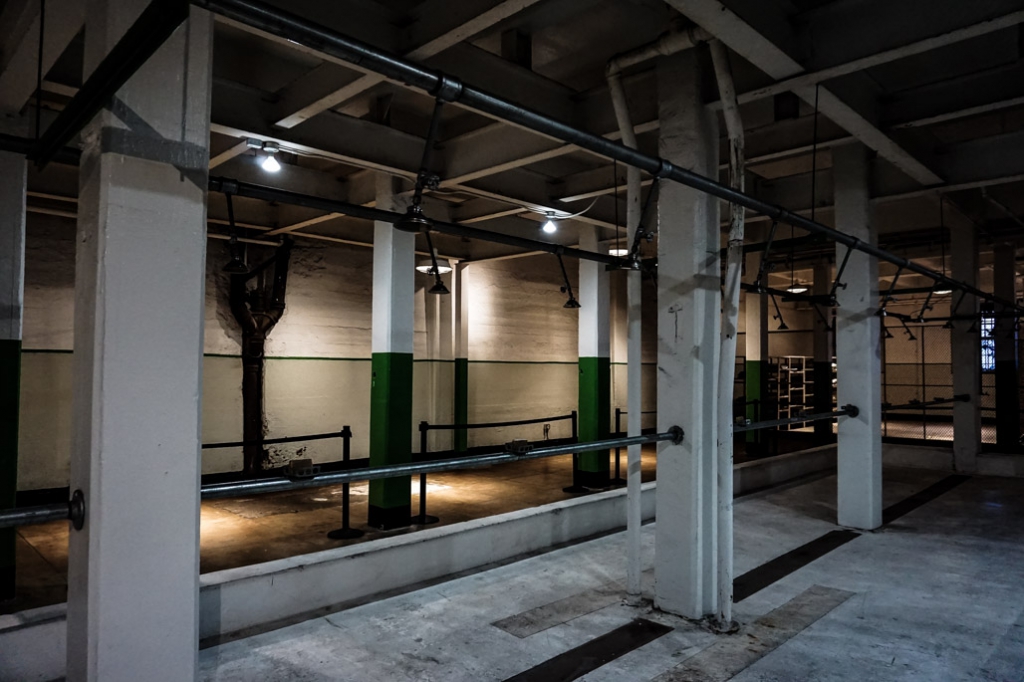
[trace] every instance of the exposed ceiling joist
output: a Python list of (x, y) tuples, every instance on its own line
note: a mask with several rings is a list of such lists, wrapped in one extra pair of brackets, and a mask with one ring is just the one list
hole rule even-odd
[[(0, 84), (0, 112), (18, 112), (23, 108), (36, 90), (39, 45), (40, 3), (36, 0), (28, 1), (12, 0), (3, 9), (0, 19)], [(50, 0), (45, 4), (46, 10), (42, 60), (42, 73), (47, 74), (84, 24), (86, 3), (81, 0)]]

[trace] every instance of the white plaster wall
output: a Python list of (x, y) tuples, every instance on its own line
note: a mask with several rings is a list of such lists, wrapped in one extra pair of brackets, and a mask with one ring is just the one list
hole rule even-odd
[[(350, 424), (354, 433), (352, 457), (368, 456), (370, 372), (370, 316), (372, 296), (372, 251), (366, 248), (298, 240), (293, 254), (286, 313), (267, 341), (266, 404), (269, 437), (331, 431)], [(577, 312), (565, 309), (557, 261), (549, 256), (472, 265), (470, 341), (470, 420), (480, 422), (569, 414), (577, 405)], [(25, 490), (67, 486), (70, 448), (71, 370), (75, 235), (74, 220), (30, 213), (28, 221), (19, 488)], [(228, 277), (220, 271), (229, 258), (225, 242), (211, 241), (208, 246), (202, 438), (204, 443), (240, 441), (242, 433), (240, 334), (227, 306)], [(419, 420), (449, 423), (453, 420), (453, 364), (440, 352), (428, 361), (425, 278), (416, 278), (413, 451), (419, 450)], [(300, 454), (321, 463), (341, 457), (341, 440), (324, 440), (273, 447), (272, 458), (280, 462)], [(240, 448), (204, 450), (203, 474), (240, 470)], [(542, 438), (542, 427), (471, 432), (472, 445), (498, 444), (514, 437)], [(451, 448), (451, 433), (433, 432), (430, 450)], [(271, 255), (270, 249), (252, 246), (248, 260), (255, 265)], [(570, 435), (570, 422), (552, 423), (551, 439)], [(575, 260), (565, 261), (575, 287), (577, 270)]]

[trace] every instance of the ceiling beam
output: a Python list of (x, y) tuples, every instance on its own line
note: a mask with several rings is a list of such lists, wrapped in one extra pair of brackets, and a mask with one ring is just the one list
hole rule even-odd
[[(20, 111), (30, 99), (36, 88), (39, 47), (40, 2), (36, 1), (26, 3), (19, 0), (12, 0), (0, 15), (0, 26), (11, 29), (0, 36), (0, 59), (0, 112), (8, 113)], [(42, 71), (45, 76), (50, 70), (84, 24), (86, 3), (81, 0), (51, 0), (45, 4), (46, 10), (42, 62)]]
[[(487, 29), (530, 6), (536, 4), (539, 0), (467, 0), (455, 4), (444, 0), (428, 0), (416, 8), (419, 20), (409, 28), (415, 48), (405, 51), (405, 58), (416, 61), (423, 61)], [(313, 90), (323, 88), (323, 83), (338, 75), (334, 66), (316, 70), (315, 83), (299, 83), (285, 93), (281, 107), (284, 113), (274, 124), (285, 129), (292, 128), (316, 115), (349, 101), (386, 80), (383, 76), (371, 72), (353, 78), (335, 79), (335, 88), (311, 101), (302, 100)]]
[[(666, 2), (719, 39), (735, 52), (777, 81), (785, 80), (805, 72), (803, 66), (753, 26), (717, 0), (666, 0)], [(802, 86), (791, 90), (799, 97), (813, 106), (817, 103), (822, 114), (834, 122), (920, 184), (927, 185), (941, 184), (943, 179), (915, 158), (863, 114), (825, 87)]]

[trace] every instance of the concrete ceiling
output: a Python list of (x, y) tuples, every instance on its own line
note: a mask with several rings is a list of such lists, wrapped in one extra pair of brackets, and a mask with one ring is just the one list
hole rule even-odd
[[(832, 0), (465, 0), (456, 5), (440, 0), (373, 2), (369, 0), (274, 0), (276, 4), (342, 32), (450, 72), (468, 82), (601, 135), (613, 135), (616, 127), (602, 73), (609, 58), (690, 21), (702, 25), (730, 48), (751, 158), (748, 191), (769, 200), (831, 221), (831, 147), (858, 139), (875, 150), (873, 189), (882, 233), (937, 229), (939, 194), (949, 199), (944, 223), (952, 229), (1019, 230), (1024, 204), (1024, 69), (1021, 0)], [(361, 203), (372, 202), (372, 172), (377, 169), (409, 179), (415, 176), (433, 103), (430, 97), (281, 41), (218, 21), (215, 39), (212, 154), (215, 172)], [(625, 214), (621, 193), (625, 171), (593, 155), (450, 104), (444, 113), (438, 157), (442, 185), (427, 205), (436, 215), (496, 230), (536, 237), (544, 212), (574, 213), (596, 199), (594, 207), (557, 236), (572, 244), (579, 230), (598, 230), (603, 238), (614, 238)], [(23, 31), (0, 30), (0, 81), (19, 84), (18, 94), (5, 99), (8, 117), (30, 116), (36, 63), (17, 59), (28, 48), (35, 1), (0, 0), (0, 16)], [(47, 18), (58, 42), (48, 46), (44, 107), (59, 109), (81, 83), (81, 15), (71, 12)], [(295, 233), (369, 240), (369, 226), (361, 221), (317, 216), (308, 211), (254, 204), (246, 210), (252, 222), (274, 228), (304, 223)], [(657, 150), (657, 96), (651, 63), (630, 70), (625, 80), (642, 150)], [(261, 173), (244, 147), (244, 137), (278, 141), (287, 151), (284, 171), (273, 177)], [(483, 258), (509, 252), (505, 247), (439, 239), (452, 255)], [(775, 96), (792, 93), (800, 99), (798, 117), (776, 120)], [(512, 31), (519, 36), (519, 52), (510, 48)], [(812, 156), (816, 117), (818, 154)], [(222, 218), (216, 202), (210, 215)]]

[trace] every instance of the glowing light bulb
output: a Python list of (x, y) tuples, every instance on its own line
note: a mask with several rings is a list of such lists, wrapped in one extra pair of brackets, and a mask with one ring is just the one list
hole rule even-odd
[(542, 228), (543, 233), (552, 234), (557, 231), (557, 226), (553, 220), (549, 218), (545, 223)]
[(281, 171), (281, 166), (273, 154), (268, 154), (261, 165), (264, 170), (271, 173), (275, 173)]

